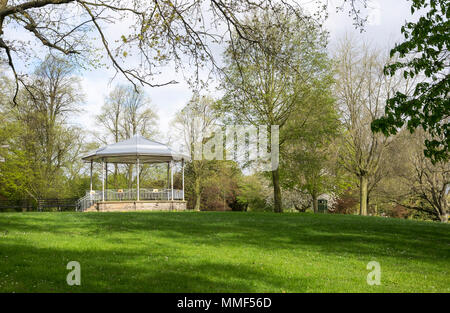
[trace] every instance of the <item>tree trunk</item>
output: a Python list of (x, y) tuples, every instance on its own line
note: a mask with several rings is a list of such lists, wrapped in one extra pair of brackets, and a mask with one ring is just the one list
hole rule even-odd
[(367, 216), (367, 210), (368, 192), (368, 178), (365, 176), (360, 176), (360, 215), (365, 216)]
[(200, 211), (201, 197), (200, 185), (200, 181), (199, 178), (196, 177), (195, 179), (194, 192), (195, 201), (194, 210), (196, 211)]
[(274, 212), (279, 213), (283, 212), (282, 211), (282, 204), (281, 191), (279, 179), (279, 172), (278, 168), (272, 171), (272, 180), (274, 192)]
[(446, 213), (442, 214), (439, 216), (442, 223), (448, 223), (449, 216), (448, 212), (444, 212)]
[(313, 209), (314, 213), (318, 213), (318, 199), (317, 195), (313, 194), (315, 195), (312, 195), (313, 201), (312, 199), (313, 203)]

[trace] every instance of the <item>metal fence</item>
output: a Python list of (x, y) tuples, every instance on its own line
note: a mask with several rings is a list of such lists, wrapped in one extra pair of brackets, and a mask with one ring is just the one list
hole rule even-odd
[(62, 211), (77, 211), (77, 199), (70, 199), (41, 199), (37, 200), (31, 199), (9, 200), (0, 200), (0, 212), (14, 212), (33, 211), (45, 212)]
[(33, 211), (37, 210), (37, 203), (35, 200), (31, 199), (21, 199), (19, 200), (0, 200), (0, 212), (13, 211), (19, 212), (24, 211)]
[(77, 209), (77, 200), (79, 199), (46, 199), (42, 200), (38, 200), (38, 210), (41, 211), (76, 211)]

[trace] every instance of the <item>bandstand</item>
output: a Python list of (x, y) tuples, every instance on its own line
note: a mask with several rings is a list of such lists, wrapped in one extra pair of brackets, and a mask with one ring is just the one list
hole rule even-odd
[[(78, 209), (83, 212), (98, 211), (102, 212), (115, 211), (127, 211), (186, 210), (186, 203), (184, 195), (184, 172), (185, 162), (189, 160), (188, 156), (175, 152), (166, 145), (152, 140), (147, 139), (137, 134), (131, 138), (117, 143), (111, 144), (91, 152), (81, 159), (90, 165), (90, 190), (86, 192), (86, 195), (78, 201)], [(108, 189), (108, 164), (134, 164), (136, 167), (136, 189)], [(143, 164), (154, 164), (157, 163), (167, 163), (167, 188), (160, 189), (150, 188), (140, 188), (140, 169)], [(182, 190), (173, 189), (173, 178), (174, 166), (176, 162), (180, 162), (182, 171)], [(101, 163), (101, 168), (102, 190), (93, 190), (93, 169), (96, 162)]]

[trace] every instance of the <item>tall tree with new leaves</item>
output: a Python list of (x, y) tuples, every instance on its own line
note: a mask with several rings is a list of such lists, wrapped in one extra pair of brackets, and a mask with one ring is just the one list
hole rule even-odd
[(194, 210), (199, 211), (201, 207), (201, 199), (203, 190), (207, 183), (208, 177), (211, 176), (211, 169), (213, 161), (198, 159), (195, 154), (196, 145), (203, 143), (204, 137), (208, 130), (216, 124), (218, 119), (218, 113), (215, 107), (215, 103), (214, 99), (208, 96), (201, 96), (196, 93), (183, 109), (178, 112), (174, 120), (174, 127), (181, 139), (183, 145), (186, 149), (192, 160), (187, 166), (187, 178), (192, 186), (193, 201)]
[(29, 92), (22, 92), (19, 96), (20, 106), (10, 106), (8, 101), (9, 114), (15, 123), (20, 126), (20, 131), (15, 136), (14, 149), (20, 150), (24, 155), (27, 164), (31, 167), (29, 183), (26, 188), (28, 194), (36, 198), (59, 196), (58, 192), (66, 170), (79, 161), (80, 150), (83, 137), (80, 128), (70, 125), (69, 119), (72, 114), (76, 113), (83, 98), (78, 78), (75, 73), (74, 65), (61, 58), (48, 55), (45, 60), (37, 66), (35, 72), (28, 78)]
[[(223, 99), (223, 112), (229, 112), (236, 124), (244, 124), (256, 126), (265, 125), (278, 125), (280, 132), (279, 143), (281, 155), (286, 138), (283, 134), (284, 129), (295, 111), (307, 101), (311, 82), (326, 75), (326, 56), (325, 52), (326, 38), (324, 34), (316, 24), (309, 21), (307, 17), (300, 19), (286, 10), (280, 9), (277, 14), (263, 13), (253, 13), (248, 16), (248, 23), (255, 31), (254, 35), (258, 42), (263, 42), (262, 46), (257, 44), (244, 41), (236, 34), (230, 42), (225, 55), (224, 88), (226, 93)], [(274, 212), (282, 212), (280, 173), (279, 167), (274, 167), (271, 172), (274, 196)], [(301, 120), (306, 120), (307, 116), (303, 115)], [(268, 45), (272, 49), (263, 49)]]
[(281, 156), (281, 170), (282, 184), (287, 188), (299, 194), (306, 194), (310, 196), (314, 212), (318, 213), (318, 197), (323, 194), (336, 191), (336, 186), (340, 185), (336, 174), (335, 142), (340, 130), (340, 124), (335, 104), (335, 100), (332, 94), (332, 86), (334, 82), (331, 64), (329, 64), (329, 75), (320, 77), (320, 80), (312, 81), (311, 88), (308, 95), (303, 104), (298, 106), (287, 123), (283, 136), (285, 140), (285, 147)]

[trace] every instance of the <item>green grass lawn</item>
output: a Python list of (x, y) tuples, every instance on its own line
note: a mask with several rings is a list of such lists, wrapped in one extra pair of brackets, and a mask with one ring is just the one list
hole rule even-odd
[[(156, 212), (148, 213), (0, 213), (0, 292), (289, 292), (450, 292), (450, 225), (370, 217), (330, 215), (213, 212)], [(67, 263), (73, 260), (81, 263), (81, 286), (68, 286), (66, 282)], [(381, 264), (381, 286), (370, 286), (366, 283), (367, 263), (373, 260)]]

